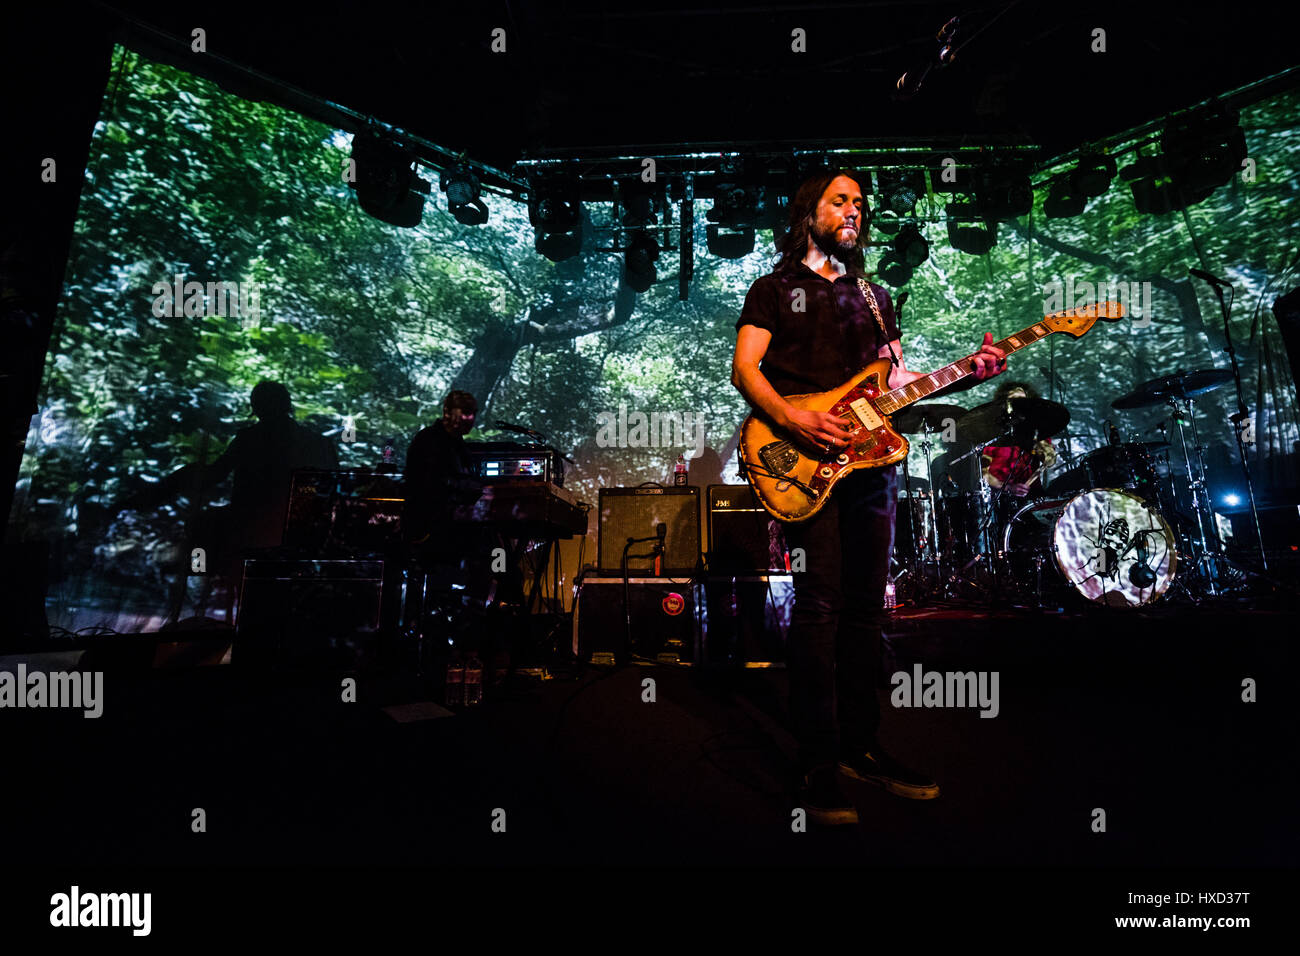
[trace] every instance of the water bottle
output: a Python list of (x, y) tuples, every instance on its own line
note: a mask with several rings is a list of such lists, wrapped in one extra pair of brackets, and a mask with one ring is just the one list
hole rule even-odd
[(886, 609), (892, 609), (896, 608), (896, 587), (893, 578), (887, 580), (885, 588), (884, 605)]
[(478, 705), (482, 700), (482, 664), (475, 653), (472, 653), (465, 666), (463, 677), (463, 682), (464, 701), (467, 706)]
[(680, 487), (687, 486), (687, 467), (683, 456), (679, 455), (677, 459), (674, 471), (674, 485)]
[(462, 706), (465, 702), (465, 669), (459, 655), (455, 654), (447, 665), (446, 678), (446, 705), (451, 706)]
[(383, 452), (383, 456), (379, 471), (385, 473), (396, 471), (395, 452), (393, 445), (395, 438), (388, 438)]

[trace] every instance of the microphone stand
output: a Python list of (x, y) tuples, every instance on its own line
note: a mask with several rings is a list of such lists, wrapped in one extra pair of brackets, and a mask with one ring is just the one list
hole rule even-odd
[(628, 564), (630, 548), (635, 544), (653, 541), (655, 546), (650, 555), (657, 558), (663, 554), (663, 538), (657, 534), (655, 536), (640, 538), (628, 537), (622, 552), (621, 563), (623, 582), (623, 602), (625, 621), (625, 631), (627, 654), (631, 656), (633, 647), (630, 606), (630, 586), (629, 582), (630, 574)]
[(1249, 416), (1245, 401), (1239, 366), (1236, 356), (1230, 330), (1229, 319), (1231, 306), (1225, 299), (1221, 285), (1217, 283), (1210, 283), (1220, 303), (1224, 327), (1226, 346), (1225, 350), (1229, 358), (1233, 373), (1237, 399), (1237, 412), (1230, 416), (1238, 449), (1256, 531), (1263, 570), (1267, 571), (1268, 567), (1255, 495), (1243, 437), (1244, 423)]

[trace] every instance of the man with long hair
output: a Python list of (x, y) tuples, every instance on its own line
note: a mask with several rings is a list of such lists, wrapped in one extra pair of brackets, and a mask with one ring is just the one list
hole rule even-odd
[[(840, 790), (836, 770), (915, 800), (937, 797), (938, 785), (886, 754), (876, 737), (880, 719), (877, 691), (881, 653), (884, 591), (893, 536), (897, 489), (896, 467), (857, 470), (838, 482), (828, 501), (813, 518), (784, 525), (788, 545), (805, 551), (805, 570), (795, 574), (795, 602), (786, 651), (792, 723), (800, 748), (799, 802), (815, 823), (856, 823), (858, 811)], [(784, 396), (829, 391), (877, 358), (892, 358), (888, 385), (895, 388), (922, 376), (905, 368), (892, 301), (884, 288), (869, 283), (871, 301), (857, 282), (865, 275), (863, 251), (869, 210), (857, 177), (830, 168), (808, 177), (792, 199), (787, 230), (776, 241), (780, 258), (773, 272), (758, 279), (749, 290), (738, 324), (731, 380), (748, 402), (793, 439), (820, 455), (847, 447), (848, 420), (828, 413), (795, 409)], [(1005, 370), (1005, 356), (987, 332), (974, 358), (976, 380), (983, 381)], [(975, 383), (966, 379), (946, 391), (958, 391)]]

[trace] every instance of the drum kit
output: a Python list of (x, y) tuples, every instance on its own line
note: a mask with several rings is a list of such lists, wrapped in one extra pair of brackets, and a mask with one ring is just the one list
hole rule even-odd
[[(1058, 610), (1068, 603), (1133, 608), (1149, 605), (1171, 592), (1194, 603), (1220, 594), (1239, 578), (1225, 557), (1205, 480), (1206, 468), (1195, 416), (1196, 398), (1233, 380), (1231, 371), (1208, 369), (1155, 378), (1110, 403), (1117, 412), (1169, 406), (1173, 426), (1159, 425), (1165, 441), (1126, 440), (1112, 423), (1107, 443), (1076, 456), (1067, 429), (1071, 417), (1065, 405), (1039, 398), (1017, 397), (968, 410), (944, 404), (912, 405), (893, 416), (894, 428), (914, 437), (926, 460), (926, 475), (912, 477), (905, 459), (896, 530), (893, 576), (898, 593), (918, 603), (936, 599), (974, 600)], [(1013, 480), (990, 482), (991, 462), (999, 457), (1021, 469)], [(1064, 438), (1058, 455), (1051, 439)]]

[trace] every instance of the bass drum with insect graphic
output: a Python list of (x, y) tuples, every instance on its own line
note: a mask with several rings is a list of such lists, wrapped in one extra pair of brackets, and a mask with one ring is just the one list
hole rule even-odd
[(1137, 607), (1151, 604), (1166, 592), (1176, 576), (1178, 561), (1175, 534), (1161, 513), (1132, 492), (1115, 489), (1093, 489), (1074, 495), (1037, 501), (1019, 510), (1009, 523), (1004, 534), (1004, 557), (1010, 577), (1018, 588), (1033, 592), (1039, 572), (1043, 575), (1042, 585), (1049, 584), (1047, 567), (1055, 566), (1063, 582), (1090, 602), (1113, 607)]

